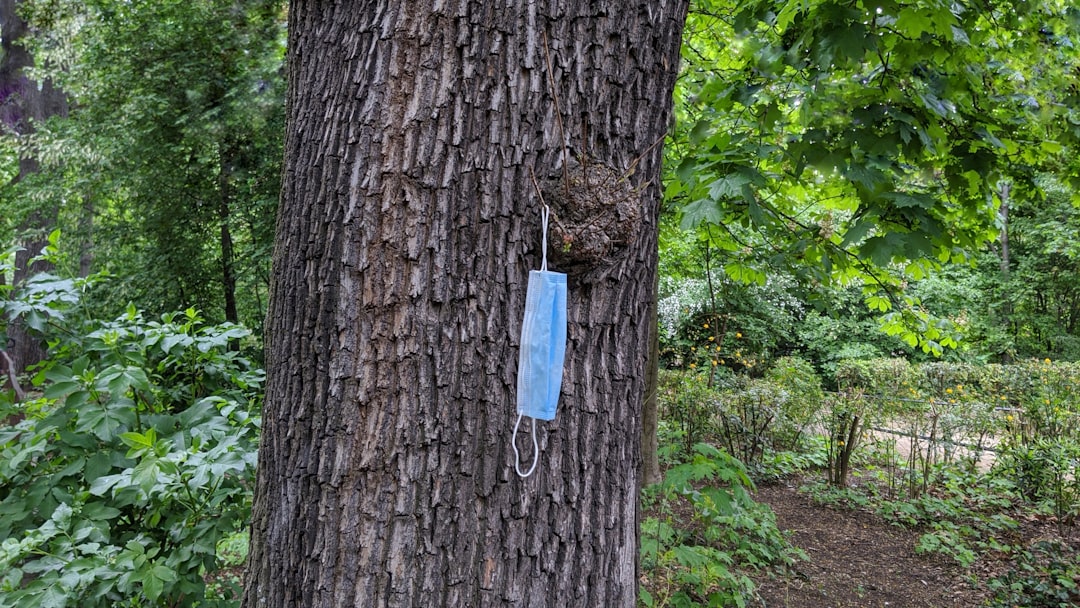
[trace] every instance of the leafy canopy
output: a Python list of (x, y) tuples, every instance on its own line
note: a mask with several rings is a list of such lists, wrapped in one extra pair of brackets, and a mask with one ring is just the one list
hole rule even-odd
[(726, 255), (725, 272), (740, 280), (764, 283), (765, 275), (783, 269), (811, 286), (835, 282), (864, 284), (867, 306), (885, 313), (884, 329), (932, 353), (956, 344), (954, 327), (930, 315), (904, 287), (949, 262), (965, 262), (996, 235), (997, 190), (1002, 181), (1012, 184), (1014, 196), (1037, 196), (1036, 170), (1067, 167), (1075, 156), (1079, 120), (1073, 75), (1080, 61), (1074, 42), (1080, 29), (1080, 12), (1064, 2), (848, 2), (806, 0), (739, 2), (698, 0), (690, 16), (684, 48), (685, 69), (677, 89), (678, 124), (672, 152), (680, 159), (667, 191), (684, 229), (694, 229)]

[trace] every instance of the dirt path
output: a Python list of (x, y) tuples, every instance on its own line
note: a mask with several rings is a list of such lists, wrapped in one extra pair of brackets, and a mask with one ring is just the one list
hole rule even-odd
[(793, 533), (792, 542), (807, 553), (810, 560), (797, 565), (798, 572), (782, 580), (757, 580), (765, 608), (968, 608), (981, 604), (982, 598), (963, 581), (959, 569), (943, 558), (915, 554), (914, 547), (918, 538), (917, 533), (889, 525), (870, 513), (836, 510), (814, 504), (808, 497), (799, 494), (794, 486), (782, 483), (759, 488), (755, 499), (771, 506), (776, 513), (779, 527)]

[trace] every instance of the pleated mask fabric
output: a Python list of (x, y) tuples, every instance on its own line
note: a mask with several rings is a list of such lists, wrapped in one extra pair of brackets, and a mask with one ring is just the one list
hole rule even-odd
[[(529, 271), (525, 308), (521, 332), (517, 384), (517, 417), (512, 436), (512, 446), (515, 456), (515, 470), (520, 477), (527, 477), (532, 474), (538, 463), (539, 452), (536, 434), (536, 420), (550, 421), (555, 418), (561, 389), (567, 337), (567, 278), (565, 274), (548, 270), (546, 257), (549, 210), (546, 204), (542, 212), (543, 232), (541, 269)], [(530, 468), (523, 473), (520, 464), (520, 455), (516, 441), (519, 426), (524, 417), (531, 418), (530, 433), (532, 438), (533, 460)]]

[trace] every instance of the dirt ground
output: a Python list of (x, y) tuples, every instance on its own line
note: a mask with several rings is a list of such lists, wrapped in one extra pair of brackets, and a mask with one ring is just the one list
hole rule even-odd
[(940, 556), (915, 555), (914, 548), (920, 533), (890, 525), (871, 513), (828, 508), (814, 503), (809, 497), (798, 493), (793, 481), (759, 487), (755, 499), (771, 506), (776, 513), (779, 527), (792, 532), (792, 542), (805, 551), (810, 559), (797, 565), (796, 572), (783, 579), (761, 579), (756, 581), (763, 601), (756, 605), (766, 608), (967, 608), (980, 605), (985, 597), (964, 580), (964, 573), (950, 561)]

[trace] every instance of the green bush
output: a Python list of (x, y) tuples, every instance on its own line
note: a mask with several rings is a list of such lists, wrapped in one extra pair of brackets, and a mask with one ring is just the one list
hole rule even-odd
[(994, 594), (987, 605), (993, 608), (1010, 608), (1016, 606), (1031, 608), (1071, 608), (1080, 604), (1080, 565), (1075, 560), (1068, 549), (1059, 542), (1040, 540), (1019, 554), (1013, 569), (990, 580), (988, 586)]
[(829, 468), (828, 473), (829, 482), (840, 487), (846, 486), (852, 458), (866, 431), (876, 423), (904, 409), (909, 403), (903, 395), (910, 393), (914, 378), (913, 370), (905, 359), (872, 359), (868, 360), (845, 360), (838, 364), (836, 374), (837, 393), (829, 399), (825, 420)]
[(214, 605), (206, 598), (204, 576), (217, 568), (217, 541), (246, 525), (254, 476), (262, 374), (228, 346), (247, 337), (247, 331), (235, 325), (204, 326), (195, 311), (163, 316), (162, 321), (146, 321), (133, 308), (123, 317), (63, 343), (54, 344), (55, 357), (37, 377), (44, 394), (31, 404), (6, 402), (0, 406), (0, 418), (9, 421), (0, 428), (0, 534), (0, 607), (81, 607)]
[(676, 459), (691, 454), (693, 446), (714, 434), (717, 414), (719, 407), (717, 393), (709, 387), (706, 377), (702, 374), (661, 370), (658, 381), (658, 406), (661, 417), (674, 425), (676, 434), (680, 440)]
[(798, 357), (788, 356), (777, 359), (766, 373), (765, 378), (783, 390), (788, 397), (780, 405), (780, 414), (774, 433), (774, 448), (778, 450), (798, 451), (805, 436), (806, 430), (818, 417), (824, 404), (824, 394), (821, 380), (810, 363)]
[(1058, 437), (1054, 438), (1040, 438), (1027, 444), (1005, 444), (994, 467), (994, 474), (1003, 475), (1015, 483), (1020, 493), (1029, 501), (1041, 501), (1049, 504), (1059, 523), (1072, 522), (1080, 510), (1080, 443), (1069, 438)]
[[(785, 567), (806, 556), (790, 545), (782, 532), (777, 528), (774, 514), (769, 507), (755, 502), (750, 495), (754, 487), (745, 467), (737, 459), (707, 444), (696, 444), (692, 458), (668, 471), (662, 485), (651, 486), (645, 489), (646, 496), (654, 496), (658, 504), (659, 516), (647, 518), (641, 525), (641, 565), (651, 583), (640, 591), (644, 606), (748, 606), (755, 593), (755, 585), (746, 573), (771, 567)], [(671, 516), (676, 502), (688, 506), (692, 517), (692, 525), (688, 530)]]
[(778, 385), (767, 380), (738, 376), (727, 382), (718, 395), (718, 424), (717, 432), (719, 440), (730, 453), (752, 469), (759, 468), (764, 454), (771, 446), (774, 432), (790, 400), (790, 394)]

